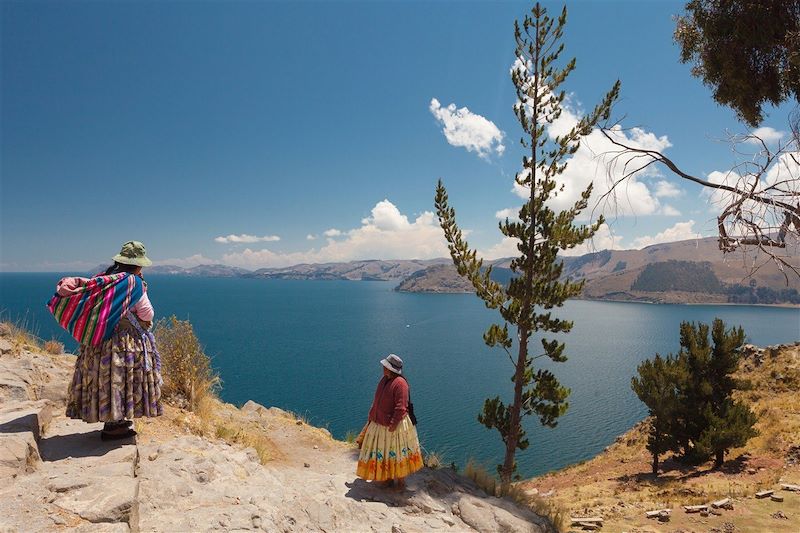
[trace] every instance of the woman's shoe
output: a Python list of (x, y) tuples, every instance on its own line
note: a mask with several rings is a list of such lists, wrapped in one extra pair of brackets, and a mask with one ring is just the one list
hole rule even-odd
[(131, 429), (127, 429), (127, 431), (119, 432), (113, 432), (101, 431), (101, 441), (118, 440), (125, 439), (134, 437), (138, 434), (135, 430)]
[(123, 420), (116, 422), (108, 422), (104, 423), (103, 431), (112, 432), (124, 427), (125, 428), (132, 428), (134, 423), (132, 420)]

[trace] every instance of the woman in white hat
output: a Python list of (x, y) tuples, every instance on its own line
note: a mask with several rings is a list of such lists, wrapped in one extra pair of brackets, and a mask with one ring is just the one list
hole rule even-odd
[(356, 475), (362, 479), (382, 482), (389, 486), (393, 485), (401, 491), (405, 486), (405, 477), (423, 467), (423, 461), (416, 429), (409, 416), (409, 384), (402, 375), (403, 360), (393, 353), (381, 360), (384, 375), (378, 383), (367, 424), (357, 439), (360, 450)]
[(61, 279), (48, 306), (56, 319), (81, 345), (68, 395), (66, 415), (90, 423), (105, 422), (101, 435), (103, 440), (129, 438), (135, 435), (131, 419), (144, 416), (151, 417), (162, 415), (160, 360), (150, 328), (155, 314), (141, 273), (143, 268), (152, 264), (141, 242), (129, 241), (123, 245), (120, 253), (113, 258), (114, 264), (104, 272), (92, 278), (69, 277)]

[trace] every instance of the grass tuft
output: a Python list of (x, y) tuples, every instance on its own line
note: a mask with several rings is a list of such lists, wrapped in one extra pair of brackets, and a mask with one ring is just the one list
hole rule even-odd
[(0, 335), (7, 338), (12, 346), (12, 354), (19, 356), (24, 350), (33, 351), (42, 351), (42, 341), (35, 334), (30, 332), (30, 329), (27, 324), (27, 320), (23, 320), (18, 322), (3, 321), (0, 325)]
[(485, 467), (479, 464), (472, 459), (469, 459), (464, 470), (464, 475), (468, 478), (475, 482), (478, 487), (490, 496), (498, 496), (499, 483), (496, 477), (488, 472)]
[(64, 344), (58, 341), (54, 340), (49, 340), (44, 343), (43, 348), (48, 354), (55, 355), (59, 355), (64, 353)]
[(423, 462), (425, 466), (431, 469), (437, 469), (441, 468), (443, 464), (442, 455), (437, 452), (430, 452), (425, 454)]
[(568, 531), (571, 524), (570, 519), (570, 513), (562, 507), (553, 499), (541, 497), (537, 494), (528, 493), (520, 488), (516, 485), (511, 485), (508, 496), (520, 505), (526, 507), (538, 515), (547, 519), (553, 524), (557, 531), (561, 532)]

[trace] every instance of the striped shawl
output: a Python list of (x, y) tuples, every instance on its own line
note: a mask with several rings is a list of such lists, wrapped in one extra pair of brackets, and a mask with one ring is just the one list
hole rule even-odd
[(141, 298), (145, 290), (144, 282), (137, 276), (129, 273), (120, 273), (108, 275), (100, 275), (90, 279), (74, 278), (80, 281), (79, 286), (72, 289), (65, 295), (61, 290), (52, 297), (47, 306), (58, 322), (63, 327), (81, 344), (97, 346), (109, 339), (120, 320)]

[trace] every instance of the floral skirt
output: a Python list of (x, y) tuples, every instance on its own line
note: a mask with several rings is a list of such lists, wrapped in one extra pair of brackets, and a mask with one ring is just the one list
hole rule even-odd
[(161, 378), (154, 363), (152, 349), (145, 350), (144, 341), (124, 318), (115, 330), (112, 337), (99, 346), (81, 345), (68, 395), (66, 414), (70, 418), (81, 419), (87, 422), (112, 422), (141, 417), (154, 417), (163, 414), (161, 402)]
[(416, 429), (407, 415), (398, 425), (394, 432), (390, 432), (388, 427), (370, 421), (365, 432), (358, 461), (356, 475), (362, 479), (381, 481), (403, 478), (423, 468), (423, 461)]

